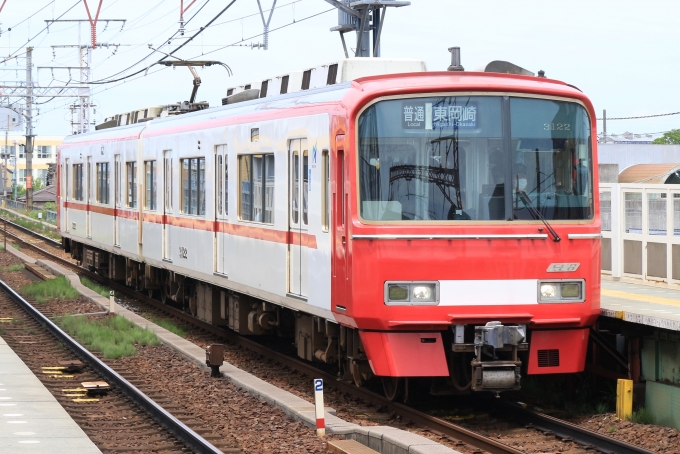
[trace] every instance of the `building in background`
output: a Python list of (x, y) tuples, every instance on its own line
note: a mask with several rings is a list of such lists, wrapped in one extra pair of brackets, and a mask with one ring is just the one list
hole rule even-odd
[[(5, 188), (8, 194), (12, 191), (14, 180), (14, 176), (12, 172), (17, 171), (16, 184), (21, 187), (25, 187), (27, 174), (26, 169), (25, 136), (9, 135), (7, 141), (7, 147), (3, 139), (0, 135), (0, 149), (2, 153), (0, 163), (3, 169), (7, 161), (7, 169), (1, 172), (6, 179), (4, 180)], [(56, 151), (65, 136), (35, 136), (32, 164), (32, 173), (34, 186), (39, 179), (41, 185), (45, 187), (50, 165), (54, 168), (56, 161)], [(0, 186), (4, 183), (0, 181)]]

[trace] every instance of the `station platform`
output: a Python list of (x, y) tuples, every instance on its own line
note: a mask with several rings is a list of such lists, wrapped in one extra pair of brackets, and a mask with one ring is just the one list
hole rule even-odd
[(639, 324), (675, 331), (680, 331), (680, 291), (662, 286), (656, 286), (619, 281), (603, 276), (601, 294), (601, 315)]
[(51, 453), (58, 454), (65, 453), (93, 454), (101, 452), (38, 379), (7, 344), (0, 336), (0, 453)]

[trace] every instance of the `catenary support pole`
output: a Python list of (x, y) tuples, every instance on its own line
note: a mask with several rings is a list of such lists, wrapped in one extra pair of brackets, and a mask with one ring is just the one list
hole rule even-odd
[(28, 211), (32, 208), (33, 198), (32, 164), (33, 150), (33, 140), (32, 109), (33, 98), (32, 85), (32, 47), (27, 47), (26, 74), (27, 91), (26, 102), (26, 143), (25, 147), (26, 165), (26, 207)]

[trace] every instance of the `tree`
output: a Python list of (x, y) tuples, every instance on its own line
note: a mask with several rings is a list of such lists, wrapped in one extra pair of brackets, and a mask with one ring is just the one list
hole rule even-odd
[(667, 132), (662, 136), (652, 141), (653, 144), (676, 144), (680, 145), (680, 129), (674, 129)]

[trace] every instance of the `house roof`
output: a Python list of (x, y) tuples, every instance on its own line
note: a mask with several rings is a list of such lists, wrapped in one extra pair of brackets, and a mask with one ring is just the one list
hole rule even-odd
[[(33, 191), (33, 202), (56, 202), (56, 185), (52, 185), (41, 189)], [(25, 195), (18, 198), (18, 200), (25, 201), (26, 199)]]

